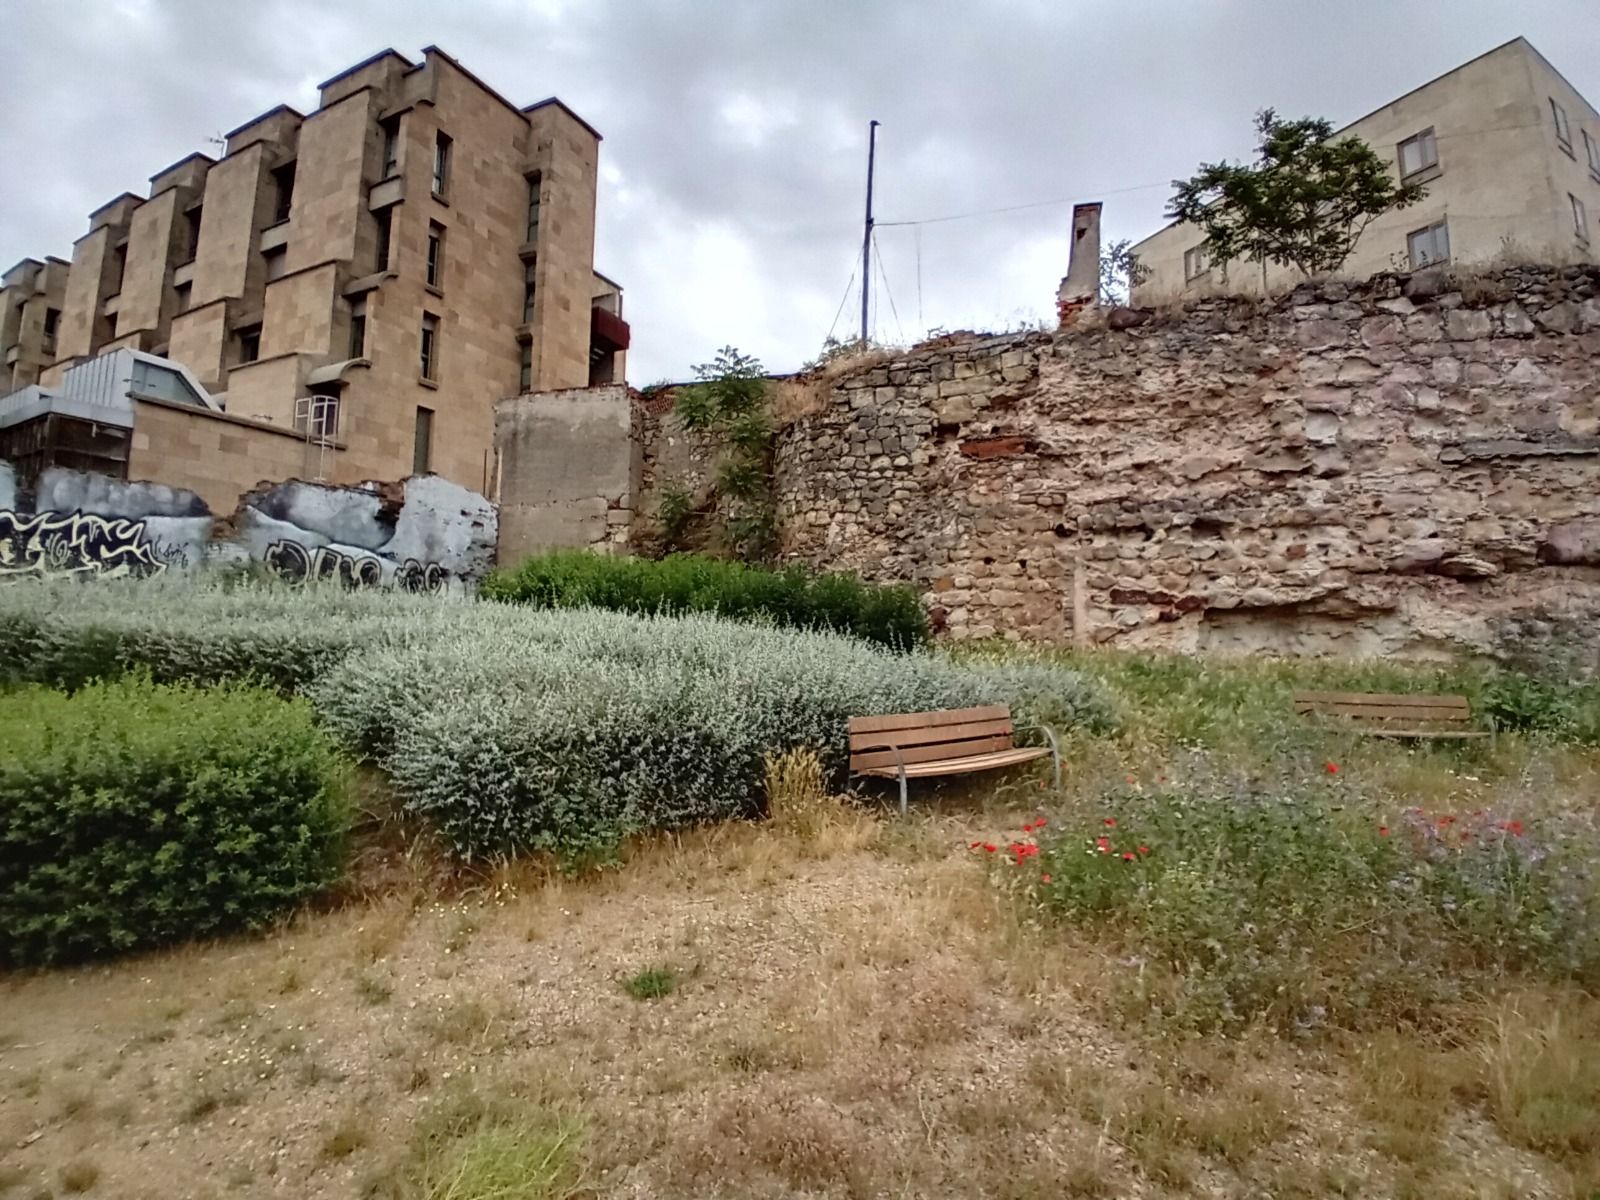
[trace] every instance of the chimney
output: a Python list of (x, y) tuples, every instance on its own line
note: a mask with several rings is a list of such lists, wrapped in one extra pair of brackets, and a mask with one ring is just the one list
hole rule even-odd
[(1097, 306), (1099, 299), (1100, 245), (1100, 223), (1102, 204), (1096, 203), (1074, 205), (1068, 273), (1061, 283), (1057, 295), (1059, 321), (1061, 325), (1069, 324), (1083, 309)]

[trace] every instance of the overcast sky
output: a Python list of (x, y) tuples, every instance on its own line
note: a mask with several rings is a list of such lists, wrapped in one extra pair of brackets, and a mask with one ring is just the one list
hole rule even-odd
[[(771, 370), (791, 370), (816, 352), (829, 330), (849, 337), (859, 320), (859, 262), (867, 119), (880, 120), (877, 203), (883, 284), (874, 267), (876, 337), (910, 343), (930, 329), (999, 329), (1048, 315), (1065, 265), (1071, 202), (1103, 199), (1107, 237), (1139, 238), (1159, 227), (1171, 180), (1206, 160), (1249, 156), (1252, 112), (1266, 106), (1344, 123), (1521, 33), (1594, 102), (1600, 102), (1600, 0), (621, 0), (0, 0), (0, 41), (8, 50), (0, 82), (0, 270), (24, 256), (69, 255), (92, 210), (123, 191), (147, 193), (149, 175), (278, 102), (312, 110), (319, 81), (386, 46), (410, 56), (435, 43), (519, 105), (557, 94), (604, 134), (596, 268), (623, 283), (634, 337), (630, 383), (682, 377), (726, 342), (760, 356)], [(913, 226), (885, 223), (986, 213)]]

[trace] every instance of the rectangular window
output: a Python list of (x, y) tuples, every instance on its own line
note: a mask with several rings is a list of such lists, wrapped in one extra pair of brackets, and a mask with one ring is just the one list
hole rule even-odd
[(186, 230), (186, 240), (185, 244), (186, 252), (184, 262), (193, 261), (197, 255), (203, 211), (203, 206), (197, 205), (185, 212)]
[(348, 357), (352, 359), (365, 358), (366, 308), (365, 299), (352, 302), (351, 309), (350, 336)]
[(531, 390), (532, 376), (532, 344), (528, 340), (520, 343), (519, 356), (520, 371), (519, 378), (519, 391), (525, 394)]
[(245, 364), (257, 361), (260, 356), (261, 330), (260, 325), (239, 330), (238, 336), (239, 352), (239, 363)]
[(444, 196), (448, 188), (452, 139), (441, 132), (436, 134), (433, 163), (432, 191), (435, 196)]
[(273, 170), (272, 176), (275, 193), (273, 223), (280, 223), (290, 219), (295, 182), (296, 164), (292, 161)]
[(266, 280), (270, 282), (280, 278), (286, 273), (287, 253), (287, 246), (280, 246), (264, 253), (263, 257), (266, 265)]
[(436, 379), (438, 339), (438, 318), (431, 314), (424, 314), (421, 326), (420, 349), (420, 372), (422, 378), (431, 381)]
[(1438, 165), (1438, 156), (1434, 128), (1429, 128), (1401, 142), (1398, 148), (1401, 177), (1405, 178)]
[(1561, 147), (1569, 153), (1572, 153), (1572, 143), (1567, 111), (1552, 97), (1549, 102), (1551, 107), (1555, 128), (1556, 138)]
[(339, 395), (335, 392), (314, 392), (308, 396), (296, 401), (296, 431), (320, 440), (332, 440), (337, 436), (339, 417)]
[(528, 183), (529, 193), (528, 199), (527, 230), (525, 241), (530, 244), (536, 243), (538, 236), (540, 209), (540, 196), (542, 177), (537, 173), (529, 177)]
[(1600, 138), (1591, 135), (1588, 131), (1583, 130), (1583, 138), (1589, 169), (1596, 180), (1600, 182)]
[(436, 222), (430, 222), (428, 236), (426, 266), (426, 284), (436, 288), (442, 287), (443, 245), (445, 231), (444, 226)]
[(383, 271), (390, 269), (392, 242), (393, 207), (385, 207), (374, 214), (377, 227), (376, 256), (375, 255), (376, 270)]
[(1210, 268), (1209, 257), (1206, 246), (1202, 244), (1185, 251), (1184, 258), (1185, 279), (1191, 281), (1209, 272)]
[(113, 248), (112, 273), (109, 295), (119, 295), (123, 287), (127, 258), (127, 245), (125, 243)]
[(1583, 202), (1578, 196), (1569, 193), (1569, 199), (1571, 207), (1575, 234), (1578, 240), (1586, 245), (1590, 242), (1590, 236), (1586, 208)]
[(414, 438), (414, 451), (413, 474), (427, 474), (431, 469), (431, 451), (433, 416), (433, 410), (419, 406), (416, 411), (416, 420)]
[(192, 284), (186, 283), (175, 286), (176, 312), (181, 313), (185, 312), (190, 308), (192, 293)]
[(1447, 221), (1441, 221), (1437, 223), (1410, 233), (1407, 239), (1408, 253), (1412, 269), (1419, 269), (1428, 265), (1446, 262), (1451, 258)]
[(533, 321), (536, 294), (535, 283), (536, 264), (528, 261), (524, 266), (524, 288), (522, 318), (522, 323), (528, 324)]
[(60, 310), (55, 308), (47, 308), (44, 316), (43, 327), (43, 338), (47, 344), (53, 344), (56, 338), (59, 326)]
[(388, 179), (398, 174), (400, 145), (401, 119), (398, 115), (381, 123), (383, 142), (383, 155), (381, 179)]

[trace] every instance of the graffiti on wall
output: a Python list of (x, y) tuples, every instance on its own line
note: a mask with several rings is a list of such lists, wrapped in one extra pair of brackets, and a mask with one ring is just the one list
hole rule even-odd
[(31, 515), (0, 509), (0, 576), (28, 574), (94, 574), (106, 577), (154, 575), (165, 570), (168, 564), (157, 543), (146, 535), (146, 522), (75, 512), (42, 512)]
[[(377, 587), (383, 585), (383, 561), (375, 555), (350, 553), (327, 546), (309, 547), (284, 538), (268, 546), (262, 559), (268, 568), (291, 582), (337, 582), (348, 588)], [(424, 563), (408, 558), (396, 568), (393, 585), (405, 591), (442, 593), (448, 590), (450, 573), (441, 563)]]
[(256, 562), (291, 583), (320, 582), (351, 588), (392, 587), (404, 591), (446, 594), (466, 591), (493, 566), (498, 513), (487, 499), (435, 475), (415, 476), (399, 483), (334, 486), (293, 480), (260, 486), (242, 497), (230, 518), (219, 522), (201, 497), (186, 489), (145, 481), (127, 481), (61, 468), (46, 468), (31, 486), (23, 485), (12, 466), (0, 459), (0, 580), (38, 575), (144, 576)]

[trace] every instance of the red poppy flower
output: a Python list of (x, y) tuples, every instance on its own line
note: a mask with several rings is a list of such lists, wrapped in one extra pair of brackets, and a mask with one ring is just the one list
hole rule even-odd
[(1104, 826), (1110, 828), (1114, 828), (1118, 822), (1113, 818), (1105, 818), (1103, 821)]
[(996, 845), (992, 843), (985, 843), (983, 846), (984, 851), (988, 853), (994, 853), (997, 849)]
[(1337, 764), (1330, 761), (1325, 764), (1325, 769), (1328, 774), (1335, 775), (1339, 773), (1339, 768)]
[(1126, 861), (1132, 861), (1135, 859), (1135, 855), (1131, 852), (1123, 852), (1122, 858)]
[(1039, 828), (1041, 829), (1045, 827), (1047, 823), (1047, 821), (1045, 817), (1041, 815), (1035, 820), (1034, 824), (1035, 828)]
[(1504, 828), (1515, 836), (1522, 836), (1524, 828), (1520, 821), (1510, 821), (1505, 824)]
[(1140, 845), (1137, 852), (1141, 855), (1148, 855), (1150, 852), (1150, 848), (1145, 845)]
[(969, 844), (969, 849), (976, 850), (981, 847), (982, 843), (978, 841), (974, 841)]
[(1048, 885), (1051, 881), (1051, 875), (1047, 874), (1043, 874), (1041, 877), (1041, 882)]
[(1389, 834), (1389, 830), (1387, 826), (1380, 826), (1378, 830), (1380, 836), (1387, 837)]

